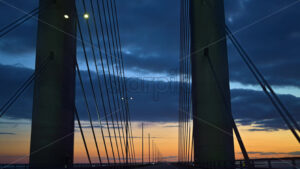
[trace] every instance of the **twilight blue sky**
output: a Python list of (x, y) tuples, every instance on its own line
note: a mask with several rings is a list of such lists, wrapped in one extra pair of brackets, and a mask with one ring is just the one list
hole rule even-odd
[[(128, 79), (129, 95), (135, 98), (131, 103), (132, 116), (134, 121), (177, 121), (178, 107), (177, 85), (179, 44), (179, 0), (117, 0), (118, 9), (125, 68)], [(300, 42), (300, 4), (295, 0), (224, 0), (225, 4), (226, 22), (241, 43), (269, 82), (273, 85), (282, 100), (296, 119), (300, 121), (300, 80), (299, 76), (300, 68), (299, 46)], [(261, 91), (256, 82), (234, 49), (232, 44), (228, 42), (228, 50), (232, 99), (232, 109), (234, 117), (243, 125), (257, 124), (257, 130), (276, 130), (285, 128), (284, 124), (266, 96)], [(34, 65), (37, 21), (32, 19), (0, 40), (0, 105), (4, 102), (22, 81), (32, 73)], [(38, 5), (36, 0), (27, 1), (17, 0), (7, 1), (15, 7), (8, 6), (0, 2), (0, 12), (1, 16), (0, 27), (5, 25), (15, 18), (23, 15), (22, 11), (29, 11)], [(31, 119), (32, 87), (17, 102), (4, 118)], [(82, 118), (86, 118), (84, 112), (82, 96), (77, 84), (77, 102)], [(85, 68), (82, 58), (82, 49), (78, 44), (78, 58), (83, 71)], [(87, 76), (85, 82), (88, 87)]]

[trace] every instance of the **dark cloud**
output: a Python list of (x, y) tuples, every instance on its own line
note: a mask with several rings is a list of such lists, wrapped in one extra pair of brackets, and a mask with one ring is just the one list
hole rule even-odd
[[(36, 37), (37, 25), (37, 19), (31, 19), (20, 26), (5, 36), (0, 40), (0, 48), (1, 52), (6, 53), (8, 57), (11, 56), (19, 56), (15, 54), (27, 53), (35, 51)], [(7, 1), (1, 2), (0, 9), (0, 15), (6, 17), (2, 17), (0, 22), (1, 28), (10, 23), (16, 19), (24, 15), (33, 9), (38, 7), (38, 1), (36, 0), (28, 1), (14, 0)]]
[(178, 128), (180, 126), (178, 125), (168, 125), (163, 127), (167, 128)]
[[(137, 121), (141, 120), (154, 121), (174, 121), (177, 117), (177, 83), (175, 82), (150, 81), (151, 79), (144, 80), (132, 78), (133, 79), (127, 79), (128, 95), (129, 97), (133, 97), (135, 99), (129, 101), (131, 112), (131, 119)], [(3, 89), (0, 98), (2, 105), (22, 83), (26, 78), (30, 76), (33, 70), (17, 67), (0, 65), (0, 75), (1, 81), (6, 83), (0, 83), (0, 88)], [(6, 117), (31, 119), (33, 92), (32, 85), (18, 100), (7, 113)], [(78, 79), (77, 78), (76, 87), (76, 102), (77, 108), (80, 114), (81, 120), (88, 120), (84, 99)], [(93, 119), (97, 119), (97, 115), (90, 84), (88, 78), (87, 72), (83, 71), (82, 75), (86, 92), (88, 97), (88, 101)], [(109, 111), (107, 99), (104, 100), (106, 107), (108, 119), (111, 119), (111, 115), (116, 121), (116, 116), (118, 113), (118, 118), (124, 118), (123, 114), (119, 114), (123, 109), (118, 104), (124, 103), (117, 93), (115, 93), (115, 104), (111, 104), (112, 112)], [(100, 94), (95, 73), (92, 73), (94, 83), (97, 95), (96, 95), (98, 103), (100, 107), (100, 119), (104, 121), (104, 117)], [(103, 76), (100, 77), (102, 84), (104, 98), (108, 98), (105, 91)], [(108, 85), (108, 91), (110, 95), (110, 100), (112, 100), (111, 92), (115, 92), (117, 91), (113, 90)]]
[(299, 151), (287, 152), (255, 152), (251, 151), (249, 152), (250, 151), (246, 152), (249, 154), (253, 154), (266, 155), (297, 155), (295, 156), (300, 155), (300, 152)]
[[(242, 0), (239, 3), (233, 0), (229, 0), (226, 4), (226, 11), (227, 17), (234, 16), (232, 22), (227, 22), (232, 29), (232, 32), (237, 32), (236, 36), (237, 38), (261, 71), (270, 82), (272, 85), (288, 85), (299, 86), (299, 66), (300, 61), (298, 55), (300, 49), (296, 46), (300, 43), (299, 32), (300, 25), (297, 19), (300, 15), (297, 11), (298, 11), (300, 4), (298, 3), (292, 6), (288, 6), (296, 1), (290, 0), (284, 1), (276, 0), (271, 2), (269, 1), (256, 1)], [(233, 47), (231, 43), (229, 43), (229, 57), (230, 77), (232, 81), (238, 81), (247, 84), (258, 84), (247, 69), (245, 64), (242, 64), (242, 60)], [(265, 17), (268, 19), (266, 19), (243, 30), (243, 28)], [(276, 15), (269, 15), (277, 11)]]
[[(133, 97), (133, 100), (129, 100), (131, 119), (135, 121), (166, 122), (177, 122), (178, 118), (178, 87), (176, 82), (172, 81), (152, 81), (148, 79), (140, 79), (133, 78), (127, 79), (128, 93), (128, 97)], [(281, 118), (263, 92), (250, 90), (235, 89), (231, 91), (232, 103), (232, 112), (237, 122), (243, 125), (248, 125), (252, 124), (256, 126), (252, 131), (287, 129)], [(1, 81), (6, 83), (0, 83), (0, 87), (2, 94), (0, 98), (1, 103), (4, 103), (11, 94), (32, 72), (32, 70), (24, 68), (8, 66), (0, 66), (0, 77)], [(7, 113), (6, 117), (13, 118), (20, 118), (31, 119), (32, 99), (32, 88), (30, 88), (12, 107)], [(300, 115), (296, 113), (300, 111), (300, 99), (291, 95), (278, 95), (297, 121), (300, 119)], [(76, 87), (76, 103), (78, 111), (79, 111), (81, 120), (88, 120), (87, 112), (79, 83), (77, 80)], [(93, 119), (97, 122), (97, 115), (93, 98), (92, 99), (91, 89), (86, 71), (82, 72), (84, 84), (88, 97), (89, 104)], [(123, 113), (119, 114), (118, 103), (115, 97), (117, 109), (114, 109), (114, 105), (112, 104), (114, 120), (122, 118), (124, 118)], [(101, 120), (105, 120), (102, 106), (100, 99), (99, 89), (96, 87), (97, 100), (100, 107), (100, 116)], [(108, 119), (110, 120), (111, 116), (106, 99), (105, 101), (107, 110)], [(92, 73), (94, 84), (96, 86), (96, 76)], [(123, 101), (118, 97), (120, 105)], [(109, 88), (109, 94), (113, 91)], [(107, 98), (105, 92), (103, 98)], [(167, 127), (178, 127), (176, 126), (164, 126)], [(101, 81), (104, 82), (103, 77), (101, 77)], [(104, 84), (102, 84), (104, 90)]]
[[(0, 100), (1, 106), (5, 103), (22, 84), (31, 75), (33, 71), (29, 69), (20, 67), (8, 66), (6, 66), (0, 65), (0, 82), (1, 80), (0, 87), (1, 91)], [(32, 84), (17, 101), (11, 107), (7, 113), (12, 118), (20, 118), (31, 119), (31, 115), (32, 103), (33, 96), (32, 95), (33, 91)]]
[[(114, 138), (115, 136), (111, 135), (113, 136), (105, 136), (106, 138), (110, 138), (110, 137)], [(142, 137), (135, 136), (133, 137), (127, 137), (130, 138), (140, 138)], [(121, 136), (117, 136), (115, 137), (119, 138)], [(122, 135), (121, 138), (123, 138)]]
[[(128, 78), (128, 95), (134, 97), (134, 100), (129, 102), (132, 114), (131, 118), (136, 121), (167, 121), (172, 122), (177, 121), (178, 107), (177, 83), (172, 79), (163, 75), (177, 74), (179, 46), (179, 0), (131, 0), (125, 1), (117, 0), (125, 67), (128, 70), (132, 70), (140, 73), (142, 77), (136, 78)], [(298, 56), (298, 45), (300, 41), (300, 24), (298, 20), (300, 13), (298, 12), (299, 4), (286, 9), (275, 15), (246, 29), (240, 29), (290, 4), (293, 0), (280, 1), (282, 0), (266, 1), (242, 0), (238, 2), (234, 0), (225, 1), (226, 20), (233, 32), (238, 31), (236, 35), (253, 60), (272, 85), (288, 85), (299, 86), (299, 68), (300, 60)], [(286, 129), (284, 124), (275, 110), (262, 92), (246, 90), (232, 90), (232, 104), (234, 116), (242, 125), (254, 124), (258, 127), (252, 131)], [(29, 51), (33, 52), (35, 47), (36, 21), (31, 20), (0, 41), (0, 48), (5, 58), (10, 59), (12, 55), (25, 53)], [(20, 84), (31, 74), (32, 70), (19, 67), (0, 65), (1, 93), (0, 100), (2, 104)], [(233, 48), (232, 44), (228, 43), (230, 77), (231, 81), (235, 81), (247, 84), (256, 84), (255, 80), (249, 72)], [(8, 113), (10, 118), (31, 118), (32, 100), (32, 86), (27, 91)], [(279, 95), (297, 120), (300, 119), (298, 114), (299, 108), (299, 98), (289, 95)], [(1, 14), (7, 16), (0, 20), (2, 25), (9, 23), (12, 19), (24, 15), (14, 9), (1, 4)], [(80, 116), (83, 120), (87, 119), (86, 112), (80, 87), (77, 82), (77, 103)], [(93, 118), (97, 118), (96, 112), (89, 85), (86, 72), (83, 72), (84, 81), (89, 98), (88, 98)], [(37, 1), (25, 2), (18, 0), (9, 1), (21, 9), (28, 11), (37, 5)], [(78, 55), (80, 65), (84, 65), (80, 43), (78, 43)], [(147, 77), (147, 73), (158, 73), (163, 77)], [(94, 81), (97, 86), (95, 74), (93, 74)], [(104, 117), (102, 107), (100, 117)], [(96, 95), (100, 105), (100, 96)], [(91, 54), (90, 46), (87, 54)]]
[[(297, 45), (300, 41), (300, 25), (297, 19), (300, 15), (298, 11), (299, 3), (292, 6), (288, 6), (296, 1), (291, 0), (281, 1), (282, 0), (267, 1), (239, 0), (241, 1), (227, 0), (225, 3), (226, 23), (231, 27), (233, 32), (237, 32), (236, 36), (267, 79), (274, 85), (288, 85), (299, 86), (299, 67), (300, 61), (298, 55), (299, 51)], [(126, 1), (118, 0), (117, 2), (120, 25), (121, 37), (123, 49), (125, 68), (144, 74), (151, 73), (169, 73), (176, 74), (178, 66), (179, 42), (179, 10), (180, 12), (179, 0), (165, 0), (161, 1), (155, 0), (134, 0)], [(12, 53), (22, 54), (30, 51), (34, 52), (36, 37), (36, 27), (37, 23), (35, 20), (31, 20), (1, 40), (0, 45), (1, 52), (7, 53), (7, 58), (11, 57)], [(229, 57), (230, 77), (232, 81), (236, 81), (248, 84), (257, 84), (252, 76), (246, 68), (230, 43), (228, 46)], [(20, 11), (2, 4), (1, 9), (1, 14), (6, 16), (0, 21), (4, 25), (8, 23), (15, 18), (24, 14)], [(27, 11), (32, 10), (39, 2), (35, 0), (28, 3), (18, 0), (8, 1), (18, 8)], [(82, 56), (82, 51), (78, 49), (79, 59)], [(266, 17), (268, 17), (257, 24), (256, 22)], [(269, 15), (275, 12), (279, 12), (274, 15)], [(81, 10), (80, 2), (78, 5)], [(81, 48), (80, 43), (77, 44)]]
[(0, 135), (16, 135), (16, 133), (8, 132), (0, 132)]
[(300, 151), (297, 151), (293, 152), (288, 153), (291, 155), (300, 155)]
[[(107, 126), (105, 125), (99, 126), (101, 125), (94, 125), (99, 122), (95, 121), (93, 123), (93, 128), (107, 128)], [(119, 127), (115, 125), (116, 126), (109, 125), (108, 127), (112, 129), (115, 128), (115, 129), (122, 128), (122, 127), (120, 124)], [(81, 127), (82, 129), (91, 128), (91, 125), (82, 125)], [(80, 127), (76, 125), (75, 128), (79, 128)]]
[[(298, 55), (299, 51), (297, 45), (300, 41), (299, 31), (300, 25), (296, 16), (300, 16), (298, 12), (299, 3), (292, 6), (288, 6), (296, 1), (290, 0), (284, 1), (276, 0), (271, 2), (267, 1), (255, 1), (243, 0), (239, 1), (229, 0), (225, 2), (226, 21), (233, 32), (237, 32), (236, 36), (261, 71), (272, 85), (288, 85), (299, 86), (299, 70), (298, 66), (300, 62)], [(121, 33), (125, 49), (130, 52), (124, 53), (125, 57), (126, 68), (145, 73), (153, 72), (158, 73), (177, 73), (176, 68), (178, 68), (179, 22), (179, 2), (160, 1), (160, 5), (156, 5), (156, 1), (148, 1), (141, 3), (137, 3), (133, 0), (128, 3), (118, 2), (125, 8), (120, 8)], [(236, 81), (248, 84), (258, 84), (242, 62), (231, 43), (228, 44), (229, 57), (230, 77), (232, 81)]]
[[(134, 137), (131, 136), (127, 138), (133, 138), (134, 139), (139, 138), (143, 138), (139, 136), (132, 136)], [(162, 138), (164, 137), (150, 137), (153, 139), (157, 139)], [(106, 138), (115, 137), (115, 136), (113, 135), (109, 136), (105, 136)], [(116, 136), (118, 139), (120, 136)], [(118, 135), (118, 134), (117, 133), (117, 135)], [(121, 135), (122, 135), (122, 134), (121, 133)], [(122, 136), (121, 137), (122, 139)]]
[(139, 71), (141, 70), (159, 73), (172, 71), (178, 67), (179, 37), (179, 4), (180, 4), (179, 0), (171, 0), (157, 1), (149, 0), (143, 1), (133, 0), (131, 1), (119, 1), (119, 10), (120, 29), (125, 53), (128, 52), (124, 61), (127, 68)]
[(179, 64), (178, 62), (178, 58), (173, 55), (167, 54), (169, 55), (165, 57), (167, 57), (170, 59), (165, 59), (161, 57), (151, 57), (153, 56), (145, 57), (138, 57), (134, 54), (127, 54), (125, 53), (123, 57), (127, 59), (124, 62), (126, 63), (125, 68), (132, 71), (139, 72), (140, 75), (152, 73), (167, 74), (168, 76), (177, 75), (179, 71), (177, 69)]
[[(246, 90), (232, 90), (231, 94), (232, 102), (232, 109), (233, 115), (237, 121), (243, 125), (248, 125), (252, 124), (256, 126), (256, 128), (250, 130), (252, 131), (273, 130), (283, 129), (287, 129), (286, 126), (281, 117), (274, 107), (271, 102), (268, 98), (264, 93), (260, 91)], [(300, 109), (300, 98), (290, 95), (278, 95), (282, 101), (286, 106), (292, 115), (298, 121), (300, 118), (299, 114), (297, 113)]]
[(172, 159), (177, 159), (177, 156), (166, 156), (162, 157), (162, 159), (167, 159), (165, 160)]

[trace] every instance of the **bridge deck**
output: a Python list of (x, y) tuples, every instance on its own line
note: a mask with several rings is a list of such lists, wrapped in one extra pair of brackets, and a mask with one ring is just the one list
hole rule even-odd
[(176, 164), (166, 163), (162, 163), (160, 164), (148, 166), (137, 168), (138, 169), (185, 169), (185, 167), (181, 166), (180, 167), (175, 165)]

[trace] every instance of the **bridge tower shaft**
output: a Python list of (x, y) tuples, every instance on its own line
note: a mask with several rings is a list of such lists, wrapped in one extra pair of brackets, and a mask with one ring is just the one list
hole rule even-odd
[(192, 74), (192, 89), (193, 119), (194, 129), (193, 127), (194, 145), (194, 160), (196, 164), (206, 167), (220, 166), (216, 168), (233, 168), (234, 160), (234, 151), (232, 130), (231, 111), (228, 64), (227, 49), (225, 31), (224, 4), (223, 0), (190, 0), (190, 7), (191, 54)]
[(36, 51), (36, 71), (49, 56), (52, 59), (45, 69), (35, 81), (33, 103), (32, 126), (30, 152), (30, 158), (29, 162), (31, 168), (63, 168), (72, 166), (73, 162), (74, 123), (75, 89), (75, 69), (76, 47), (76, 29), (75, 0), (59, 0), (55, 1), (51, 0), (39, 0), (40, 7)]

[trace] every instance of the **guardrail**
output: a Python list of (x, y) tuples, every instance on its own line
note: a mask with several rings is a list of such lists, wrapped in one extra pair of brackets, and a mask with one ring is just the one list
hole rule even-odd
[[(277, 169), (296, 169), (300, 167), (300, 157), (286, 157), (284, 158), (268, 158), (252, 159), (251, 158), (250, 163), (253, 168), (258, 168)], [(246, 168), (244, 160), (236, 160), (236, 162), (237, 168), (241, 169), (245, 169)]]
[[(300, 157), (286, 157), (284, 158), (266, 158), (252, 159), (248, 162), (250, 162), (250, 166), (247, 166), (245, 160), (235, 160), (235, 169), (299, 169), (300, 167)], [(182, 162), (177, 164), (180, 166), (184, 166), (190, 168), (212, 169), (220, 169), (220, 162), (212, 162), (200, 164), (197, 165), (197, 164), (189, 162)]]

